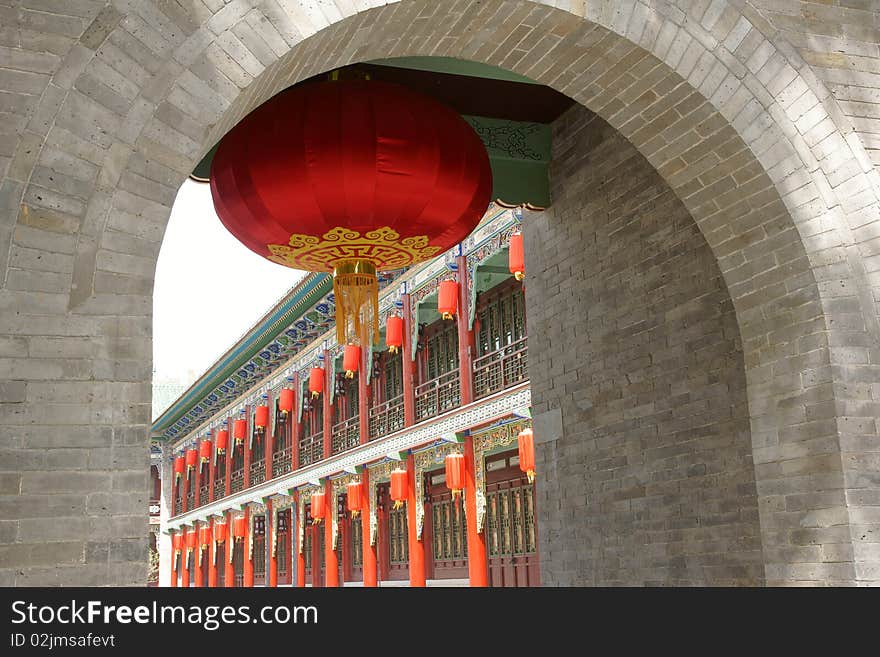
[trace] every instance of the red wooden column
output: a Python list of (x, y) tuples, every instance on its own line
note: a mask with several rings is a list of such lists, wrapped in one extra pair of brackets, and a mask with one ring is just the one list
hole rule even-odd
[(254, 587), (253, 559), (248, 557), (250, 550), (250, 546), (253, 539), (250, 529), (250, 511), (249, 507), (245, 507), (244, 515), (246, 528), (244, 540), (242, 541), (244, 553), (243, 564), (243, 587)]
[(189, 587), (189, 570), (187, 557), (188, 553), (187, 545), (186, 545), (188, 537), (188, 532), (184, 527), (182, 530), (181, 559), (181, 578), (180, 587)]
[[(201, 503), (200, 500), (201, 469), (201, 462), (199, 457), (197, 455), (197, 463), (194, 469), (194, 476), (195, 480), (194, 487), (194, 508), (199, 507)], [(197, 443), (197, 449), (200, 442), (199, 440)]]
[(333, 417), (332, 419), (333, 406), (330, 402), (330, 391), (335, 384), (331, 379), (330, 372), (330, 352), (324, 348), (324, 367), (325, 371), (324, 382), (324, 389), (322, 394), (323, 414), (323, 458), (326, 459), (332, 455), (332, 431)]
[(339, 565), (336, 550), (333, 549), (332, 532), (332, 525), (331, 514), (333, 513), (332, 506), (337, 503), (332, 496), (332, 481), (328, 478), (325, 482), (325, 498), (328, 502), (328, 506), (325, 511), (324, 528), (324, 562), (325, 566), (324, 587), (336, 587), (340, 586), (339, 577)]
[(291, 439), (291, 472), (299, 468), (299, 439), (301, 428), (300, 417), (302, 401), (301, 394), (301, 383), (299, 379), (299, 372), (294, 372), (292, 385), (294, 392), (294, 404), (291, 413), (290, 423)]
[(320, 551), (320, 543), (318, 539), (318, 532), (323, 530), (322, 526), (313, 524), (309, 529), (312, 533), (312, 587), (317, 588), (321, 586), (321, 569), (322, 555)]
[(377, 554), (376, 545), (371, 545), (370, 538), (370, 502), (371, 498), (369, 476), (369, 470), (365, 467), (361, 475), (361, 479), (364, 493), (364, 508), (361, 512), (362, 532), (362, 559), (363, 581), (364, 587), (378, 587), (377, 568)]
[(208, 551), (208, 588), (217, 588), (217, 560), (215, 556), (217, 551), (214, 542), (214, 526), (215, 520), (212, 515), (208, 525), (211, 536), (211, 540)]
[(253, 429), (251, 419), (252, 408), (246, 404), (244, 418), (246, 422), (246, 426), (244, 442), (244, 461), (243, 484), (243, 489), (247, 489), (251, 486), (250, 477), (250, 466), (252, 459), (252, 452), (253, 440), (252, 433)]
[[(187, 495), (189, 487), (190, 469), (187, 465), (184, 465), (184, 471), (181, 478), (183, 487), (183, 494), (181, 498), (181, 513), (186, 513), (188, 510), (188, 502)], [(186, 455), (186, 449), (183, 454)]]
[(268, 587), (277, 587), (278, 583), (277, 581), (278, 577), (277, 545), (272, 540), (275, 530), (275, 516), (273, 510), (273, 504), (272, 500), (268, 500), (266, 506), (266, 530), (267, 544), (269, 552)]
[(410, 294), (403, 294), (401, 298), (402, 304), (402, 317), (404, 321), (404, 334), (401, 348), (402, 352), (402, 369), (404, 404), (404, 425), (408, 427), (415, 423), (415, 397), (414, 364), (412, 350), (412, 324), (413, 320), (410, 298)]
[(234, 550), (234, 545), (235, 541), (233, 533), (233, 516), (231, 512), (227, 512), (226, 516), (227, 526), (227, 536), (225, 541), (224, 560), (223, 566), (225, 569), (224, 581), (225, 587), (230, 588), (235, 586), (235, 579), (234, 566), (232, 562), (232, 557)]
[(296, 557), (296, 575), (295, 586), (300, 588), (305, 587), (306, 583), (305, 578), (305, 558), (300, 548), (300, 532), (307, 530), (303, 521), (302, 525), (302, 529), (300, 528), (301, 520), (299, 517), (299, 491), (294, 491), (294, 508), (295, 512), (292, 512), (291, 518), (295, 523), (295, 529), (292, 533), (294, 540), (293, 544)]
[(358, 397), (359, 405), (358, 410), (359, 432), (359, 442), (361, 445), (366, 444), (369, 440), (369, 399), (371, 388), (367, 374), (367, 363), (370, 357), (369, 352), (369, 347), (363, 346), (361, 350), (358, 378)]
[(172, 552), (171, 567), (170, 587), (177, 587), (177, 576), (178, 574), (176, 568), (176, 557), (175, 553), (176, 551), (173, 547), (174, 538), (174, 534), (171, 535), (172, 545)]
[[(195, 522), (193, 531), (196, 535), (196, 547), (193, 553), (194, 587), (200, 587), (203, 580), (203, 570), (204, 564), (200, 563), (201, 545), (199, 541), (199, 534), (200, 524)], [(197, 480), (197, 486), (198, 484), (198, 478)]]
[[(235, 446), (235, 441), (233, 435), (233, 423), (234, 417), (227, 417), (227, 427), (229, 432), (229, 436), (227, 440), (227, 445), (225, 463), (225, 481), (223, 497), (228, 497), (231, 493), (231, 483), (232, 463)], [(231, 524), (226, 532), (231, 532)]]
[(475, 467), (483, 467), (482, 464), (475, 464), (475, 459), (472, 436), (466, 436), (464, 444), (465, 468), (465, 508), (467, 539), (469, 579), (471, 587), (484, 587), (488, 585), (487, 557), (485, 541), (485, 534), (477, 531), (476, 486)]
[(456, 259), (458, 270), (458, 309), (456, 316), (459, 349), (460, 383), (461, 404), (465, 405), (473, 401), (473, 388), (471, 355), (474, 350), (474, 338), (473, 333), (469, 328), (468, 314), (469, 302), (468, 288), (471, 283), (468, 279), (467, 261), (465, 255), (459, 255)]
[[(215, 492), (214, 488), (215, 482), (215, 472), (217, 456), (216, 455), (216, 444), (217, 428), (211, 434), (211, 457), (208, 466), (209, 487), (208, 494), (208, 503), (214, 502), (215, 497)], [(213, 532), (213, 518), (211, 522)]]
[(276, 415), (274, 411), (271, 390), (268, 390), (265, 402), (269, 409), (267, 424), (264, 436), (264, 450), (265, 480), (267, 481), (273, 478), (272, 466), (273, 468), (272, 457), (275, 437), (274, 432)]
[(417, 536), (416, 517), (416, 504), (421, 504), (422, 500), (416, 498), (414, 457), (411, 453), (407, 458), (408, 488), (407, 510), (409, 557), (410, 587), (426, 587), (425, 555), (424, 544)]

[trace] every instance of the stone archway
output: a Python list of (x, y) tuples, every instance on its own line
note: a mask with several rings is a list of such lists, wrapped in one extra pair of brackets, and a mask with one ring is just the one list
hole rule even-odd
[[(11, 428), (4, 503), (15, 507), (14, 537), (7, 540), (4, 583), (132, 583), (145, 527), (147, 456), (142, 450), (149, 413), (150, 304), (153, 270), (173, 197), (183, 178), (214, 141), (257, 104), (298, 80), (352, 61), (403, 55), (439, 55), (471, 59), (514, 70), (565, 93), (604, 119), (635, 146), (683, 202), (712, 248), (734, 304), (743, 343), (767, 582), (877, 580), (878, 545), (869, 506), (876, 495), (876, 403), (879, 283), (866, 269), (860, 247), (880, 225), (877, 179), (858, 140), (848, 139), (836, 117), (769, 29), (723, 1), (689, 14), (670, 3), (590, 2), (584, 16), (536, 2), (493, 0), (478, 3), (406, 1), (356, 12), (353, 3), (236, 2), (213, 11), (204, 6), (164, 14), (147, 2), (123, 13), (110, 3), (97, 13), (58, 21), (57, 32), (78, 40), (64, 47), (45, 35), (33, 48), (55, 48), (61, 56), (29, 56), (20, 66), (46, 73), (4, 77), (7, 87), (33, 91), (3, 181), (4, 217), (1, 306), (5, 350), (2, 424)], [(822, 548), (804, 561), (791, 555), (795, 540)], [(16, 16), (28, 31), (26, 11)]]

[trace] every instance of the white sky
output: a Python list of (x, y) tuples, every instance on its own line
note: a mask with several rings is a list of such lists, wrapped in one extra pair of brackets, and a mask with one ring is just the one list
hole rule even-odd
[(178, 192), (158, 260), (154, 291), (154, 331), (153, 336), (154, 378), (155, 382), (176, 381), (189, 385), (208, 369), (230, 346), (301, 279), (305, 273), (275, 264), (250, 251), (226, 230), (215, 214), (209, 185), (187, 180)]

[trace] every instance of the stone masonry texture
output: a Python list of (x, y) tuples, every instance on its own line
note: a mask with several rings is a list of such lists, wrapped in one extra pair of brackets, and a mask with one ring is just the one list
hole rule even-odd
[(554, 128), (553, 210), (529, 215), (525, 220), (529, 275), (526, 288), (534, 416), (559, 408), (563, 434), (539, 446), (537, 503), (543, 584), (551, 585), (756, 585), (765, 581), (742, 349), (734, 309), (714, 257), (690, 214), (644, 158), (606, 122), (577, 106), (558, 120)]
[[(736, 568), (711, 570), (712, 545), (634, 565), (640, 581), (695, 579), (762, 582), (751, 558), (763, 559), (763, 580), (767, 585), (877, 584), (880, 580), (880, 176), (878, 141), (880, 11), (875, 2), (783, 0), (481, 0), (229, 0), (0, 0), (0, 585), (142, 584), (146, 578), (147, 509), (153, 271), (178, 186), (208, 149), (248, 111), (291, 84), (350, 62), (409, 55), (459, 57), (507, 68), (563, 92), (604, 121), (636, 150), (692, 218), (723, 280), (703, 292), (727, 290), (739, 335), (745, 389), (724, 381), (746, 404), (731, 404), (730, 427), (747, 416), (747, 427), (723, 435), (750, 436), (761, 546), (739, 545)], [(671, 517), (725, 519), (711, 540), (728, 541), (728, 526), (749, 537), (747, 508), (720, 509), (728, 491), (705, 494), (720, 508), (664, 509)], [(569, 440), (568, 423), (589, 435), (585, 418), (549, 405), (551, 378), (535, 381), (548, 435)], [(562, 152), (555, 173), (573, 188), (553, 184), (560, 200), (574, 198), (589, 178), (588, 156)], [(549, 582), (575, 577), (574, 555), (560, 556), (559, 573), (542, 570)], [(609, 547), (608, 558), (580, 571), (584, 581), (612, 576)], [(621, 402), (625, 423), (647, 417), (650, 409)], [(583, 356), (563, 343), (556, 369)], [(608, 508), (606, 537), (626, 515)], [(607, 213), (620, 218), (630, 199), (622, 196)], [(576, 311), (563, 306), (560, 327), (575, 323)], [(712, 382), (700, 402), (717, 411)], [(564, 500), (559, 507), (586, 508), (591, 499)], [(658, 356), (676, 364), (678, 342)], [(702, 297), (681, 304), (699, 317)], [(652, 549), (677, 550), (685, 545), (659, 541)], [(562, 394), (574, 395), (579, 381), (565, 381)], [(531, 261), (530, 275), (556, 265)], [(569, 216), (584, 220), (590, 212), (569, 207)], [(570, 262), (567, 269), (586, 272), (591, 264)], [(722, 321), (725, 345), (737, 339)], [(551, 221), (561, 209), (553, 208), (536, 222)], [(620, 491), (641, 485), (627, 480)]]

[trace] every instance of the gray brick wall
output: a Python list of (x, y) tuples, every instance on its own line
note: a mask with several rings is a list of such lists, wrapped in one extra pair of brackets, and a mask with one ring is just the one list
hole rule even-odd
[(526, 217), (527, 271), (526, 287), (531, 379), (538, 448), (538, 511), (542, 582), (546, 585), (751, 585), (763, 583), (764, 576), (742, 348), (734, 308), (713, 255), (691, 215), (646, 160), (607, 123), (582, 108), (573, 108), (554, 125), (553, 208)]

